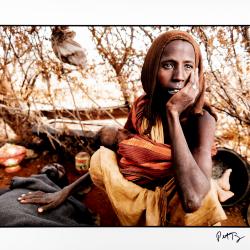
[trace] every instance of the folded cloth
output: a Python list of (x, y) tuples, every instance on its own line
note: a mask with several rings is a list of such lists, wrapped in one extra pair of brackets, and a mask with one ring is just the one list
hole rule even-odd
[(30, 191), (36, 191), (38, 190), (46, 192), (55, 192), (61, 189), (44, 174), (34, 175), (30, 177), (13, 177), (10, 190), (0, 195), (0, 226), (7, 226), (22, 227), (26, 226), (33, 227), (67, 226), (94, 226), (94, 216), (88, 211), (87, 207), (73, 197), (69, 197), (64, 203), (55, 209), (47, 211), (41, 214), (37, 212), (38, 205), (32, 204), (22, 204), (17, 200), (21, 195)]
[(193, 213), (185, 213), (182, 208), (181, 202), (178, 195), (174, 178), (167, 182), (167, 184), (162, 187), (156, 187), (154, 191), (142, 187), (124, 178), (119, 169), (117, 162), (116, 154), (112, 151), (104, 147), (100, 147), (100, 149), (94, 153), (91, 159), (89, 172), (95, 185), (104, 190), (107, 194), (114, 210), (123, 226), (207, 226), (211, 226), (227, 218), (224, 211), (219, 203), (216, 191), (212, 181), (211, 184), (211, 189), (203, 201), (201, 208)]

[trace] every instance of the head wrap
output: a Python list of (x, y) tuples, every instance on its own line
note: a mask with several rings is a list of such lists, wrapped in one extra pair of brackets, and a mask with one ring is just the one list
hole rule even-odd
[(193, 106), (192, 112), (195, 114), (203, 114), (202, 110), (204, 105), (204, 101), (205, 85), (203, 74), (203, 65), (201, 52), (199, 46), (192, 36), (186, 32), (182, 31), (174, 30), (172, 31), (168, 31), (162, 34), (155, 39), (149, 49), (144, 62), (142, 69), (141, 76), (141, 80), (143, 88), (149, 99), (149, 111), (151, 108), (151, 116), (152, 114), (152, 104), (156, 89), (157, 82), (157, 78), (161, 57), (166, 45), (172, 41), (177, 40), (183, 40), (189, 42), (193, 46), (195, 54), (195, 65), (199, 70), (199, 93)]

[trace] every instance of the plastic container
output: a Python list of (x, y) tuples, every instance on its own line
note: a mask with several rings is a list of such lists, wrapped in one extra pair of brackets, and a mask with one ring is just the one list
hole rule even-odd
[(90, 155), (86, 152), (79, 152), (75, 157), (75, 167), (78, 172), (84, 172), (88, 171), (90, 162)]

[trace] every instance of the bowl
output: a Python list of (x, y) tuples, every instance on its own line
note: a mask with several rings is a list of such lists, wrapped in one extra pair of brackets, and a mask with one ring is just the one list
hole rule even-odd
[(212, 179), (216, 179), (220, 178), (223, 172), (227, 169), (232, 169), (232, 171), (229, 180), (230, 185), (230, 189), (235, 195), (226, 201), (221, 203), (224, 207), (232, 206), (236, 204), (242, 200), (249, 194), (250, 188), (250, 167), (247, 161), (242, 158), (238, 153), (233, 150), (226, 148), (221, 147), (217, 149), (217, 154), (213, 158)]

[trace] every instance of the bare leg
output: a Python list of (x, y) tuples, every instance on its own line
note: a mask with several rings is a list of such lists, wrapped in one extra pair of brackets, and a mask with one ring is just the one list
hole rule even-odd
[(217, 184), (217, 189), (218, 197), (220, 202), (223, 202), (227, 200), (233, 196), (234, 194), (233, 192), (224, 190)]
[(218, 180), (218, 185), (223, 189), (227, 191), (231, 190), (230, 189), (230, 187), (229, 178), (232, 171), (232, 169), (227, 169)]
[(216, 186), (219, 200), (221, 202), (223, 202), (227, 200), (233, 196), (234, 194), (234, 193), (230, 191), (230, 187), (229, 178), (232, 171), (232, 169), (227, 169), (223, 174), (220, 179), (216, 180), (215, 181)]

